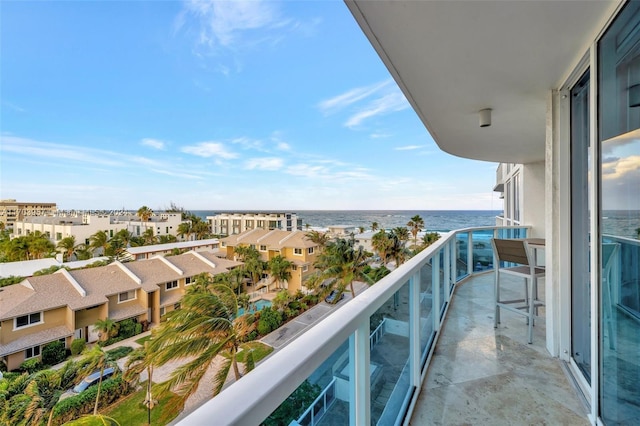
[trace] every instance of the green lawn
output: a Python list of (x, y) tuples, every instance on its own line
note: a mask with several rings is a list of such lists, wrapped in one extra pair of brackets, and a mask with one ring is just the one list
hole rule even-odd
[(253, 349), (254, 362), (257, 363), (268, 355), (273, 351), (273, 348), (258, 341), (253, 341), (245, 343), (240, 346), (243, 350), (238, 354), (237, 358), (239, 362), (244, 362), (244, 358), (245, 350), (249, 349)]
[(144, 346), (144, 342), (145, 342), (151, 338), (151, 335), (147, 335), (147, 336), (140, 338), (134, 341), (137, 343), (141, 345), (142, 346)]
[[(147, 407), (143, 405), (146, 393), (146, 382), (141, 383), (142, 389), (129, 396), (118, 404), (107, 409), (103, 414), (112, 418), (119, 422), (121, 426), (130, 425), (148, 425), (148, 412)], [(173, 410), (165, 414), (163, 411), (167, 410), (169, 405), (176, 402), (178, 398), (176, 395), (172, 394), (158, 401), (160, 402), (151, 411), (151, 424), (155, 426), (166, 425), (179, 414), (179, 410)]]

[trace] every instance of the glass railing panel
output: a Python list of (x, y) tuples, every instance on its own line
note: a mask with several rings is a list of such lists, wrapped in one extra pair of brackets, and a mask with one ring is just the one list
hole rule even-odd
[(488, 230), (477, 230), (472, 232), (472, 241), (474, 272), (480, 272), (493, 269), (493, 251), (491, 241), (494, 235), (494, 231), (492, 228)]
[(432, 315), (433, 307), (432, 267), (431, 266), (431, 261), (422, 266), (420, 273), (420, 307), (419, 311), (420, 319), (420, 342), (421, 364), (425, 362), (435, 336), (434, 323), (434, 319)]
[(440, 308), (441, 318), (449, 299), (449, 295), (451, 289), (447, 282), (445, 282), (444, 275), (444, 253), (441, 251), (438, 256), (435, 256), (438, 262), (434, 262), (437, 266), (436, 275), (435, 279), (437, 280), (440, 290), (439, 292), (440, 296), (439, 301)]
[(527, 228), (521, 227), (523, 228), (499, 228), (497, 232), (498, 236), (496, 237), (503, 239), (527, 238)]
[(409, 283), (407, 282), (371, 316), (371, 332), (377, 330), (382, 326), (382, 336), (371, 350), (370, 357), (371, 376), (370, 380), (371, 393), (370, 397), (371, 417), (371, 424), (394, 424), (399, 415), (403, 412), (410, 390), (409, 373)]
[(468, 258), (467, 254), (469, 243), (469, 233), (465, 232), (457, 233), (455, 237), (456, 241), (455, 259), (456, 263), (456, 280), (459, 280), (464, 277), (468, 275)]
[(269, 416), (262, 422), (260, 426), (270, 426), (296, 424), (305, 426), (341, 424), (345, 425), (349, 424), (350, 402), (350, 372), (349, 343), (348, 339), (329, 357)]

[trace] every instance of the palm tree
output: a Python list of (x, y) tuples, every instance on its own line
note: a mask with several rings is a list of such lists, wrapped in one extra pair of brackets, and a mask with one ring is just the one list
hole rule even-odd
[(154, 228), (147, 228), (143, 233), (141, 237), (142, 237), (143, 243), (145, 245), (152, 245), (157, 243), (157, 240), (154, 234), (153, 229)]
[(237, 256), (238, 260), (244, 262), (248, 261), (250, 259), (258, 259), (261, 257), (259, 251), (254, 247), (247, 245), (240, 245), (236, 247), (235, 246), (234, 251)]
[[(176, 389), (183, 401), (195, 392), (202, 378), (217, 356), (223, 355), (221, 365), (215, 376), (212, 393), (216, 395), (220, 392), (231, 369), (237, 381), (242, 376), (238, 364), (237, 355), (239, 346), (255, 328), (253, 317), (250, 313), (237, 317), (238, 308), (236, 298), (232, 290), (225, 286), (216, 285), (190, 286), (182, 300), (181, 309), (167, 313), (167, 320), (154, 329), (153, 338), (149, 341), (149, 349), (154, 353), (153, 360), (155, 365), (163, 365), (172, 360), (182, 358), (191, 359), (174, 370), (169, 379), (158, 386), (160, 394)], [(249, 371), (254, 363), (252, 354), (248, 353), (245, 359), (245, 370)]]
[(183, 222), (178, 225), (177, 232), (179, 236), (184, 238), (186, 235), (186, 239), (188, 242), (189, 238), (189, 237), (192, 233), (191, 222)]
[(114, 238), (118, 238), (123, 242), (125, 247), (127, 247), (131, 246), (134, 241), (134, 237), (133, 233), (128, 230), (123, 228), (123, 229), (119, 230), (114, 236)]
[(104, 320), (98, 319), (92, 326), (101, 333), (101, 340), (107, 340), (117, 334), (119, 328), (119, 324), (110, 318), (105, 318)]
[(201, 240), (205, 238), (209, 235), (209, 225), (205, 222), (201, 220), (199, 220), (192, 224), (192, 230), (196, 237), (196, 240)]
[(142, 206), (142, 207), (138, 209), (136, 215), (140, 217), (141, 220), (145, 222), (149, 220), (153, 214), (153, 210), (146, 206)]
[[(388, 249), (388, 256), (394, 259), (397, 268), (405, 261), (410, 254), (409, 250), (406, 247), (405, 241), (404, 241), (394, 232), (392, 232), (389, 237), (391, 243)], [(401, 228), (406, 229), (407, 228)]]
[(380, 257), (383, 265), (386, 264), (390, 247), (392, 243), (390, 239), (389, 234), (382, 229), (372, 236), (372, 246), (376, 251)]
[(32, 256), (32, 259), (40, 259), (44, 257), (49, 257), (55, 250), (55, 246), (49, 239), (46, 234), (44, 234), (39, 231), (36, 231), (28, 236), (28, 243), (29, 251)]
[(89, 248), (94, 251), (98, 249), (102, 249), (102, 254), (105, 254), (108, 247), (109, 238), (106, 232), (101, 230), (95, 233), (89, 237)]
[(424, 221), (421, 217), (420, 215), (414, 215), (407, 224), (407, 228), (408, 226), (414, 238), (414, 245), (417, 245), (417, 235), (421, 230), (424, 226)]
[[(320, 271), (321, 280), (328, 280), (328, 286), (336, 288), (340, 292), (344, 292), (348, 285), (353, 298), (355, 295), (355, 291), (352, 283), (357, 280), (372, 284), (372, 279), (363, 272), (368, 265), (366, 253), (362, 247), (354, 249), (352, 241), (340, 238), (328, 243), (325, 249), (318, 258), (314, 266)], [(334, 299), (337, 302), (339, 298)]]
[(248, 274), (251, 278), (251, 280), (254, 285), (258, 283), (265, 269), (265, 262), (259, 258), (251, 257), (244, 261), (244, 265), (243, 268), (244, 272)]
[(57, 245), (57, 249), (62, 249), (63, 257), (63, 261), (68, 261), (70, 257), (74, 254), (76, 247), (76, 241), (75, 236), (71, 235), (73, 236), (68, 236), (60, 240)]
[(440, 235), (436, 232), (431, 232), (426, 234), (425, 234), (422, 239), (422, 243), (424, 247), (428, 247), (440, 238)]
[(330, 240), (329, 234), (315, 230), (313, 230), (306, 233), (305, 237), (315, 244), (319, 244), (318, 245), (321, 252)]
[(94, 416), (98, 414), (98, 408), (102, 382), (102, 378), (104, 374), (104, 370), (108, 365), (106, 354), (99, 345), (93, 345), (92, 347), (86, 348), (83, 352), (83, 358), (84, 364), (83, 368), (79, 371), (79, 375), (90, 374), (99, 370), (100, 376), (98, 383), (97, 391), (93, 414)]
[(396, 227), (391, 230), (391, 233), (396, 236), (397, 236), (397, 238), (404, 242), (408, 241), (409, 237), (409, 230), (405, 227)]
[(371, 228), (373, 232), (377, 231), (379, 229), (379, 225), (378, 222), (374, 221), (373, 223), (372, 221), (372, 225)]
[(154, 368), (153, 361), (153, 353), (149, 348), (149, 343), (147, 340), (142, 347), (138, 347), (128, 355), (125, 365), (126, 370), (122, 377), (128, 382), (134, 384), (138, 381), (141, 373), (146, 370), (147, 374), (147, 390), (144, 402), (142, 403), (148, 408), (148, 424), (151, 425), (151, 411), (158, 402), (157, 400), (153, 398), (152, 389), (152, 380)]
[(169, 234), (165, 235), (162, 235), (158, 236), (158, 241), (160, 244), (164, 244), (177, 242), (177, 238), (173, 235)]
[(287, 282), (291, 277), (291, 268), (293, 265), (293, 263), (280, 255), (278, 255), (270, 259), (267, 263), (267, 269), (272, 277), (275, 279), (276, 284), (276, 288), (283, 288), (285, 287), (280, 287), (280, 283)]

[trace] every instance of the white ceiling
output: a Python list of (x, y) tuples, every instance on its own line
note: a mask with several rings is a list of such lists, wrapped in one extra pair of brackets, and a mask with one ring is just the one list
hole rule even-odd
[[(347, 6), (436, 142), (443, 151), (462, 157), (497, 162), (527, 163), (544, 160), (547, 98), (550, 90), (557, 89), (583, 56), (619, 3), (601, 0), (581, 1), (515, 1), (432, 1), (344, 0)], [(492, 126), (480, 128), (478, 110), (492, 108)]]

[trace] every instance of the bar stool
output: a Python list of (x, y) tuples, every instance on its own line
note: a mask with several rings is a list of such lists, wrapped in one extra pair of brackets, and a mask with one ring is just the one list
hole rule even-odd
[[(494, 328), (497, 328), (500, 321), (500, 309), (506, 309), (526, 317), (528, 326), (528, 343), (532, 343), (534, 321), (539, 307), (544, 306), (544, 302), (538, 299), (537, 280), (545, 276), (545, 267), (537, 266), (532, 259), (531, 251), (526, 240), (522, 239), (501, 239), (493, 238), (492, 243), (495, 259), (495, 311)], [(502, 300), (500, 296), (501, 285), (500, 280), (500, 274), (506, 274), (524, 278), (525, 293), (523, 299)], [(516, 266), (502, 266), (503, 262), (514, 264)]]

